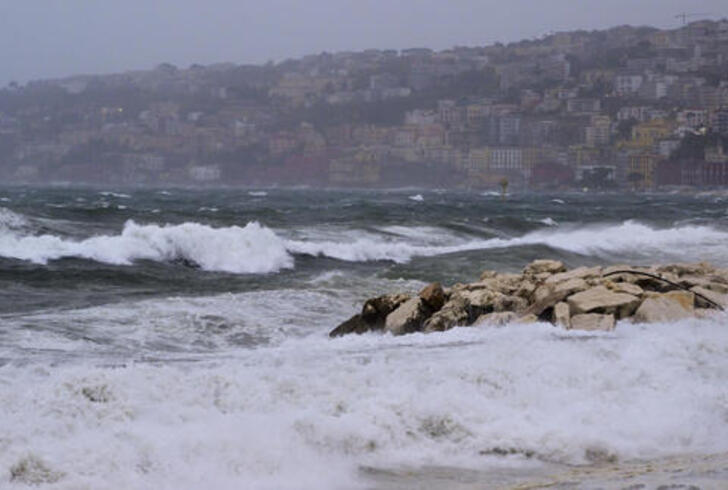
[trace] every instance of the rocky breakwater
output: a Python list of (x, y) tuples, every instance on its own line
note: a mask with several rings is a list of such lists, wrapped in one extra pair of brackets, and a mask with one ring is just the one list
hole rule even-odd
[(395, 294), (369, 299), (364, 303), (362, 311), (331, 331), (330, 336), (335, 337), (353, 333), (381, 331), (397, 335), (419, 332), (441, 332), (456, 327), (479, 326), (502, 326), (511, 323), (550, 322), (565, 329), (611, 331), (619, 320), (637, 323), (669, 322), (691, 317), (703, 317), (728, 305), (728, 269), (718, 269), (706, 263), (690, 264), (673, 264), (645, 267), (619, 265), (604, 267), (581, 267), (569, 270), (560, 261), (536, 260), (526, 266), (521, 274), (500, 273), (495, 271), (484, 271), (478, 282), (444, 288), (438, 283), (430, 284), (416, 295)]

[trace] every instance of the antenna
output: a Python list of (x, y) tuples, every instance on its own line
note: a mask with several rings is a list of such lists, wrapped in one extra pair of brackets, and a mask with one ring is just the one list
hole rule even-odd
[(687, 21), (689, 18), (703, 16), (710, 16), (714, 14), (710, 13), (689, 13), (683, 12), (683, 13), (676, 15), (675, 18), (682, 19), (683, 25), (687, 24)]

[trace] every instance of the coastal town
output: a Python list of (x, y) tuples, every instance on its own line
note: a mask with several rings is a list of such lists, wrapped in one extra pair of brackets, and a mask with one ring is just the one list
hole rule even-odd
[(494, 190), (506, 184), (520, 190), (601, 189), (646, 190), (687, 187), (718, 187), (728, 185), (728, 20), (686, 22), (672, 30), (624, 26), (602, 31), (559, 32), (515, 43), (434, 51), (426, 48), (325, 53), (260, 65), (218, 64), (183, 68), (164, 63), (151, 70), (14, 83), (0, 90), (0, 179), (7, 183), (67, 182), (130, 185), (188, 184), (262, 186), (397, 187), (444, 187)]

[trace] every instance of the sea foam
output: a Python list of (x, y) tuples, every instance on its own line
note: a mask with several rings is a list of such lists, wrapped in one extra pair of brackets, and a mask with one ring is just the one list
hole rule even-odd
[[(141, 259), (160, 261), (189, 260), (205, 270), (238, 273), (270, 273), (294, 267), (294, 254), (327, 257), (348, 262), (389, 261), (405, 263), (416, 257), (436, 256), (469, 251), (545, 245), (554, 249), (595, 256), (607, 260), (617, 257), (628, 257), (632, 260), (708, 260), (722, 266), (725, 262), (724, 245), (728, 240), (728, 232), (705, 225), (685, 225), (661, 229), (630, 220), (623, 223), (581, 226), (566, 223), (549, 229), (542, 229), (511, 238), (477, 238), (436, 227), (390, 226), (371, 231), (344, 229), (330, 230), (326, 229), (283, 235), (254, 221), (243, 227), (236, 226), (216, 228), (196, 223), (174, 225), (140, 224), (128, 220), (120, 235), (103, 235), (76, 241), (53, 235), (22, 235), (16, 230), (26, 223), (25, 217), (0, 208), (0, 256), (41, 263), (65, 257), (76, 257), (125, 266)], [(543, 224), (555, 225), (555, 221), (547, 220)]]
[(238, 273), (267, 273), (293, 267), (293, 257), (286, 251), (284, 242), (271, 230), (255, 222), (248, 223), (245, 227), (214, 228), (196, 223), (186, 223), (178, 225), (141, 225), (129, 220), (120, 235), (95, 236), (81, 241), (74, 241), (53, 235), (23, 236), (12, 233), (0, 233), (0, 255), (43, 264), (50, 260), (68, 257), (83, 258), (118, 265), (128, 265), (137, 260), (171, 261), (177, 259), (185, 259), (193, 262), (205, 270)]
[(49, 370), (7, 366), (0, 368), (3, 401), (0, 416), (5, 422), (0, 468), (8, 468), (30, 455), (37, 455), (50, 468), (64, 475), (61, 488), (181, 488), (204, 484), (213, 488), (357, 488), (359, 466), (390, 467), (439, 465), (482, 468), (494, 452), (514, 453), (527, 466), (524, 455), (559, 464), (588, 464), (596, 453), (620, 462), (682, 454), (712, 454), (728, 451), (728, 389), (723, 381), (728, 375), (728, 334), (724, 317), (713, 320), (691, 320), (669, 325), (621, 325), (616, 332), (595, 334), (560, 331), (545, 325), (518, 325), (500, 329), (464, 328), (440, 334), (407, 336), (365, 335), (330, 341), (323, 332), (289, 339), (278, 345), (224, 354), (216, 360), (158, 366), (138, 362), (114, 369), (83, 364), (61, 365)]

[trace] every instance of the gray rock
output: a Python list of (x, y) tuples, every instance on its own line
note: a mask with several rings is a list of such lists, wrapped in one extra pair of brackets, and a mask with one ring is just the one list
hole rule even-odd
[(424, 322), (430, 316), (432, 312), (423, 299), (418, 296), (407, 301), (387, 316), (385, 323), (385, 330), (395, 335), (402, 335), (416, 332), (421, 330)]

